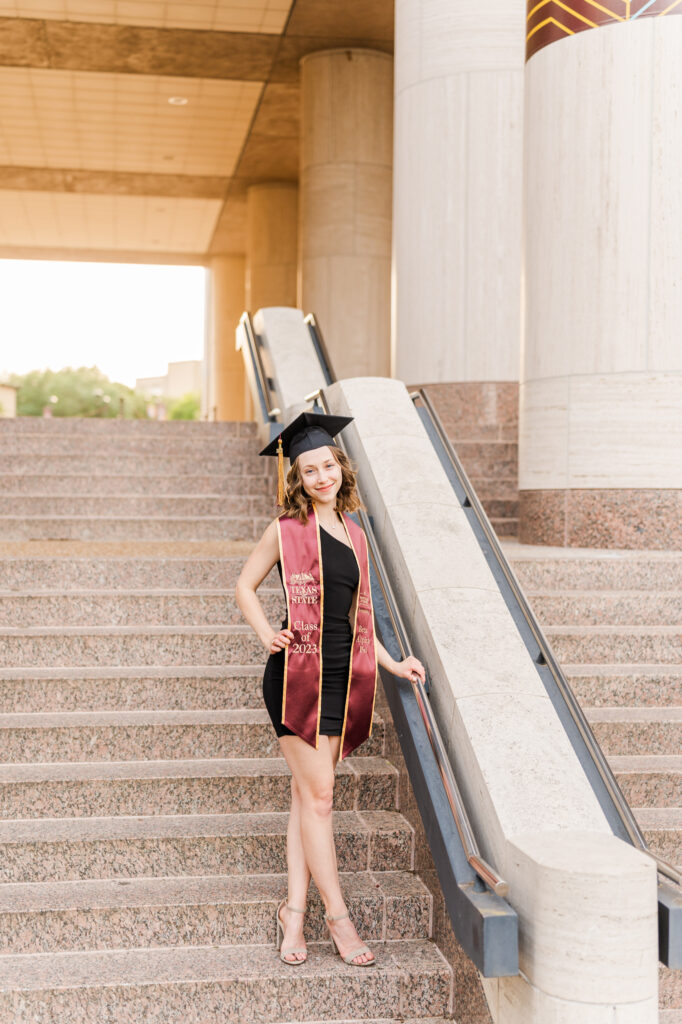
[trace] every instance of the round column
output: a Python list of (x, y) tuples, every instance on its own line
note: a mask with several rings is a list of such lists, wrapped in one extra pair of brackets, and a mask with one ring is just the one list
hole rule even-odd
[(241, 353), (235, 348), (235, 331), (244, 307), (245, 257), (240, 255), (219, 255), (210, 260), (207, 311), (206, 360), (207, 375), (206, 410), (208, 419), (245, 421), (251, 418), (246, 392), (246, 381)]
[(253, 314), (260, 308), (271, 306), (296, 306), (297, 292), (298, 186), (290, 183), (265, 183), (248, 187), (247, 199), (246, 308)]
[(317, 316), (338, 377), (390, 374), (390, 275), (392, 159), (392, 58), (388, 54), (358, 49), (319, 52), (306, 56), (301, 63), (302, 110), (300, 188), (300, 307)]
[(525, 342), (520, 398), (520, 539), (528, 543), (631, 548), (673, 548), (682, 543), (682, 257), (682, 193), (679, 187), (679, 155), (682, 150), (682, 73), (682, 19), (654, 5), (631, 4), (629, 18), (604, 16), (588, 25), (566, 10), (552, 27), (543, 24), (529, 4), (529, 57), (526, 73), (526, 157)]
[[(393, 374), (409, 383), (519, 381), (523, 131), (524, 1), (518, 0), (396, 0), (395, 92), (394, 257)], [(477, 402), (477, 420), (495, 396), (487, 389), (483, 401), (476, 390), (463, 388), (464, 399)]]

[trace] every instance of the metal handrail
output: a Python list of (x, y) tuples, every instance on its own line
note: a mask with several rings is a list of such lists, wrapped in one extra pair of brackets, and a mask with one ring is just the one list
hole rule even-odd
[(480, 525), (539, 648), (542, 657), (554, 679), (568, 710), (591, 757), (633, 846), (648, 854), (656, 862), (658, 871), (677, 884), (682, 886), (682, 873), (650, 850), (628, 803), (616, 779), (577, 699), (553, 653), (551, 648), (500, 545), (486, 514), (451, 443), (440, 418), (424, 388), (418, 388), (409, 395), (413, 400), (418, 399), (423, 403), (455, 472), (466, 494), (468, 502)]
[[(413, 675), (410, 680), (417, 705), (429, 739), (451, 811), (467, 860), (475, 874), (498, 895), (503, 897), (508, 894), (509, 885), (481, 855), (437, 724), (424, 685), (417, 675)], [(401, 651), (403, 658), (410, 656), (412, 651), (403, 622), (392, 592), (369, 518), (362, 508), (357, 513), (367, 538), (372, 560)], [(306, 401), (319, 400), (325, 413), (329, 413), (329, 405), (323, 390), (319, 390), (306, 397)], [(334, 442), (346, 452), (345, 445), (340, 437)]]
[(271, 390), (268, 377), (265, 370), (260, 349), (249, 313), (244, 311), (239, 321), (239, 326), (243, 331), (246, 341), (252, 369), (254, 373), (257, 392), (261, 408), (261, 415), (264, 422), (271, 421), (281, 414), (280, 408), (272, 405), (270, 398)]

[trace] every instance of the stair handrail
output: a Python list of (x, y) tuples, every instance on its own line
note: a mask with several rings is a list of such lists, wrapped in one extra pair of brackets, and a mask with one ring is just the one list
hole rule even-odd
[[(265, 371), (262, 358), (261, 348), (249, 312), (244, 312), (239, 319), (238, 330), (242, 331), (243, 342), (241, 347), (247, 371), (251, 370), (260, 408), (262, 423), (272, 422), (281, 412), (280, 408), (272, 404), (270, 397), (273, 390), (270, 380)], [(244, 352), (244, 341), (246, 345), (246, 352)]]
[(502, 548), (495, 532), (483, 508), (426, 390), (420, 386), (410, 393), (413, 402), (421, 401), (438, 435), (444, 450), (466, 494), (467, 501), (477, 519), (495, 558), (508, 583), (538, 646), (542, 658), (556, 682), (557, 687), (601, 778), (632, 845), (649, 855), (656, 863), (658, 871), (678, 885), (682, 885), (682, 874), (671, 864), (651, 851), (630, 807), (575, 695), (558, 662)]
[[(414, 673), (410, 680), (417, 705), (431, 745), (450, 809), (468, 862), (476, 875), (498, 895), (503, 897), (508, 894), (509, 885), (482, 856), (472, 827), (424, 685)], [(367, 538), (373, 564), (401, 651), (403, 659), (413, 654), (409, 639), (392, 590), (377, 543), (372, 525), (364, 509), (359, 508), (357, 514)], [(329, 413), (329, 406), (323, 388), (305, 397), (305, 401), (319, 401), (325, 413)], [(339, 435), (334, 442), (347, 454), (343, 440)]]

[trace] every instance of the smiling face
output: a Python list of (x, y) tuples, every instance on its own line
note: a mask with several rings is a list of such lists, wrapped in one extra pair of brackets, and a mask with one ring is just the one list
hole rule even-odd
[(316, 503), (335, 506), (336, 498), (342, 484), (342, 470), (328, 446), (325, 446), (302, 453), (298, 457), (298, 468), (304, 490)]

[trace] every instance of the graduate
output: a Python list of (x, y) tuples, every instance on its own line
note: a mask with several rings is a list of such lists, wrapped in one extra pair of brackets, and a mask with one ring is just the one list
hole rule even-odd
[[(353, 926), (340, 888), (332, 827), (334, 773), (339, 758), (345, 758), (370, 735), (376, 689), (377, 663), (396, 676), (409, 679), (415, 673), (424, 681), (424, 668), (414, 656), (396, 663), (375, 637), (366, 536), (348, 514), (360, 507), (352, 465), (333, 439), (353, 418), (304, 412), (283, 429), (280, 435), (259, 454), (278, 457), (278, 503), (284, 510), (267, 528), (243, 568), (236, 587), (237, 604), (269, 654), (263, 678), (263, 697), (284, 757), (292, 773), (291, 805), (287, 834), (288, 895), (277, 908), (277, 947), (283, 962), (295, 966), (305, 963), (304, 916), (311, 875), (321, 896), (333, 947), (349, 965), (364, 967), (373, 966), (376, 960)], [(277, 564), (286, 600), (286, 616), (280, 628), (272, 628), (257, 597), (257, 588)], [(284, 482), (283, 457), (289, 458), (290, 467)]]

